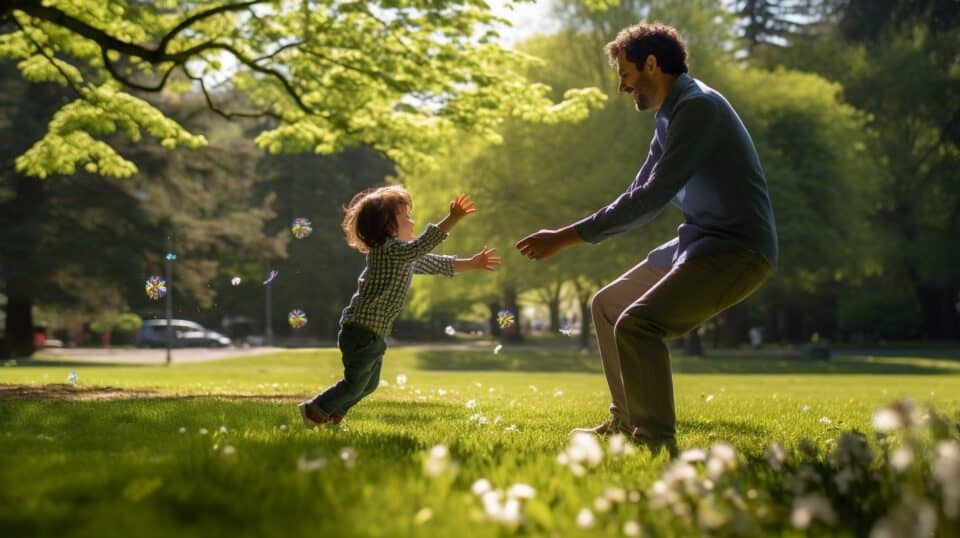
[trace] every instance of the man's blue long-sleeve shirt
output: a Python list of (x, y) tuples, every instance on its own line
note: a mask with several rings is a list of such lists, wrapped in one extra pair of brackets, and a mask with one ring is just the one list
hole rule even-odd
[(649, 253), (649, 262), (656, 266), (669, 266), (694, 257), (743, 249), (756, 251), (775, 268), (778, 261), (777, 233), (765, 177), (753, 141), (736, 112), (720, 93), (686, 74), (681, 74), (673, 84), (655, 117), (656, 127), (647, 158), (633, 182), (615, 201), (576, 223), (575, 230), (583, 240), (594, 243), (649, 222), (671, 201), (681, 209), (685, 221), (678, 227), (678, 236)]

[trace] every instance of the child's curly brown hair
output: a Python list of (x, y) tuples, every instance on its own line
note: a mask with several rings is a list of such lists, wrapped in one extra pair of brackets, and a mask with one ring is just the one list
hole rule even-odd
[(368, 189), (355, 195), (349, 204), (344, 207), (345, 215), (341, 225), (348, 245), (362, 253), (366, 253), (384, 243), (388, 237), (395, 236), (397, 232), (397, 215), (412, 208), (412, 197), (400, 184), (387, 186)]

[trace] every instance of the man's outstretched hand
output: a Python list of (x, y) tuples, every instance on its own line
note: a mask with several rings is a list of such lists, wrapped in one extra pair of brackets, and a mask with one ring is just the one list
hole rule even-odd
[(551, 256), (563, 248), (579, 243), (583, 241), (571, 225), (567, 227), (559, 230), (550, 230), (544, 229), (529, 235), (517, 242), (516, 245), (521, 254), (532, 260), (543, 259)]

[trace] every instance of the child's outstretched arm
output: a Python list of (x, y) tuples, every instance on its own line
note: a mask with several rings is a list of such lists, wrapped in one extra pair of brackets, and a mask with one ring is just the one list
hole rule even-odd
[(439, 245), (445, 238), (454, 225), (466, 216), (476, 211), (472, 201), (468, 195), (460, 194), (450, 205), (449, 214), (437, 224), (428, 224), (426, 228), (417, 238), (409, 242), (395, 242), (390, 249), (391, 255), (404, 262), (409, 262), (421, 258)]
[(449, 213), (446, 217), (437, 224), (437, 227), (444, 232), (447, 233), (461, 220), (466, 216), (476, 211), (473, 202), (469, 196), (464, 194), (459, 194), (455, 200), (451, 202)]
[(454, 268), (454, 272), (462, 272), (472, 270), (483, 270), (494, 271), (501, 263), (501, 258), (496, 255), (496, 249), (489, 249), (485, 247), (468, 259), (456, 259), (453, 264)]

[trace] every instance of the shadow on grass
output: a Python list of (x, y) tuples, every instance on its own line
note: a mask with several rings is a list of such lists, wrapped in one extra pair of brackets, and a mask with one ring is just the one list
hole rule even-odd
[[(777, 356), (730, 357), (726, 356), (702, 357), (674, 356), (672, 360), (673, 373), (694, 374), (840, 374), (947, 375), (960, 373), (960, 361), (925, 359), (895, 358), (852, 356), (840, 356), (827, 360), (815, 360)], [(458, 371), (572, 372), (577, 373), (600, 373), (602, 369), (599, 354), (567, 351), (524, 350), (520, 348), (496, 354), (486, 351), (457, 351), (423, 350), (416, 353), (418, 365), (423, 370)]]

